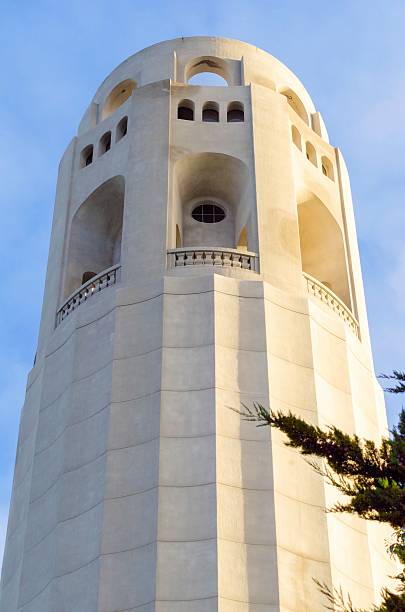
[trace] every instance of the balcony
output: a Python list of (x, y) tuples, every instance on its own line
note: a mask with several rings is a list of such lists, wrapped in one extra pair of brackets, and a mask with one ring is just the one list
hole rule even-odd
[(222, 249), (211, 247), (203, 248), (184, 247), (168, 250), (168, 268), (191, 266), (201, 266), (229, 268), (235, 268), (259, 272), (259, 258), (256, 253), (227, 248)]
[(96, 293), (100, 292), (107, 287), (116, 284), (120, 267), (119, 264), (106, 269), (82, 285), (74, 292), (68, 298), (57, 312), (56, 321), (56, 327), (72, 312), (81, 304), (91, 298)]
[(325, 304), (340, 317), (342, 318), (356, 336), (360, 338), (359, 324), (347, 306), (327, 287), (315, 278), (306, 273), (302, 273), (305, 279), (307, 284), (308, 293), (316, 297)]

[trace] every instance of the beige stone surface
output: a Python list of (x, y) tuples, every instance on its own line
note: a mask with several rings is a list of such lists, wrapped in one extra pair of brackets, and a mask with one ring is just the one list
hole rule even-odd
[[(29, 376), (21, 420), (0, 597), (0, 612), (319, 612), (324, 604), (313, 578), (350, 592), (355, 606), (370, 607), (394, 569), (384, 549), (385, 530), (355, 518), (324, 513), (337, 496), (278, 433), (242, 420), (234, 410), (256, 401), (277, 410), (291, 411), (318, 425), (335, 424), (346, 431), (378, 440), (387, 431), (382, 393), (374, 374), (349, 178), (341, 152), (330, 144), (322, 118), (299, 79), (276, 59), (252, 45), (217, 37), (194, 37), (163, 42), (133, 55), (116, 68), (98, 88), (60, 165), (36, 364)], [(225, 221), (203, 224), (191, 216), (194, 206), (209, 199), (226, 212)], [(229, 86), (217, 87), (188, 85), (188, 78), (204, 69), (223, 75)], [(218, 109), (218, 121), (202, 121), (205, 104)], [(193, 120), (178, 119), (178, 105), (193, 109)], [(243, 109), (243, 121), (228, 121), (228, 109)], [(111, 131), (111, 148), (104, 146)]]

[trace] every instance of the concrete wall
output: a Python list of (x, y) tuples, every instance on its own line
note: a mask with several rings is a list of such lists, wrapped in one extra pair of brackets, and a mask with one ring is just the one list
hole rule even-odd
[[(243, 421), (233, 409), (256, 401), (298, 414), (319, 425), (330, 424), (377, 440), (387, 432), (383, 400), (374, 376), (349, 182), (342, 155), (328, 143), (326, 130), (305, 89), (288, 69), (257, 47), (226, 39), (197, 37), (164, 42), (132, 56), (111, 73), (98, 90), (61, 162), (36, 365), (29, 377), (26, 400), (22, 414), (0, 596), (0, 612), (303, 612), (322, 610), (323, 602), (313, 577), (349, 591), (356, 606), (370, 607), (393, 568), (384, 548), (385, 530), (356, 518), (325, 514), (337, 495), (277, 433)], [(92, 293), (56, 326), (56, 314), (69, 292), (78, 288), (85, 263), (71, 255), (75, 236), (88, 241), (91, 254), (108, 251), (105, 266), (121, 261), (116, 284)], [(168, 268), (167, 249), (175, 248), (178, 230), (186, 247), (236, 247), (240, 241), (260, 258), (259, 270), (205, 264)], [(215, 198), (228, 211), (227, 225), (198, 228), (190, 217), (193, 206), (203, 198)], [(187, 86), (188, 79), (202, 68), (216, 72), (228, 80), (229, 87)], [(209, 100), (219, 105), (219, 123), (202, 122), (202, 107)], [(194, 102), (194, 121), (177, 119), (177, 106), (184, 99)], [(227, 123), (228, 104), (236, 102), (244, 106), (244, 122)], [(123, 205), (122, 242), (116, 241), (116, 197)], [(80, 225), (84, 203), (90, 202), (101, 212)], [(302, 270), (314, 276), (320, 293), (309, 294)], [(100, 155), (99, 141), (110, 130), (112, 149)], [(83, 151), (93, 146), (93, 162), (83, 168)], [(123, 118), (128, 117), (128, 134), (116, 133)], [(100, 186), (119, 184), (126, 189), (107, 191)], [(121, 92), (135, 82), (131, 96)], [(80, 243), (75, 252), (82, 255), (87, 246)], [(328, 303), (320, 300), (328, 290)]]

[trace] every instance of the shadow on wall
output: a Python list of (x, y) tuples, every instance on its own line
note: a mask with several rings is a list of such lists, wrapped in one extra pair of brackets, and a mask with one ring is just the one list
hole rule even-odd
[(64, 289), (63, 296), (67, 297), (76, 289), (89, 279), (89, 274), (95, 275), (120, 262), (125, 185), (125, 179), (121, 176), (116, 176), (104, 183), (98, 188), (84, 201), (76, 212), (71, 223)]
[(175, 163), (174, 170), (174, 180), (172, 209), (173, 229), (172, 245), (187, 247), (209, 247), (238, 248), (241, 236), (243, 250), (254, 250), (256, 245), (253, 206), (254, 201), (250, 193), (250, 181), (248, 168), (241, 160), (229, 155), (215, 153), (187, 154)]
[(129, 98), (136, 87), (136, 82), (130, 79), (128, 79), (118, 84), (112, 91), (111, 91), (106, 100), (103, 106), (101, 117), (102, 120), (110, 116)]
[(287, 98), (287, 101), (290, 106), (305, 123), (309, 126), (310, 124), (308, 114), (306, 110), (304, 105), (300, 99), (297, 94), (290, 89), (283, 89), (279, 92)]
[(351, 309), (351, 303), (344, 241), (342, 232), (337, 222), (322, 201), (312, 194), (306, 194), (298, 204), (298, 215), (302, 266), (303, 272), (310, 274), (330, 289)]

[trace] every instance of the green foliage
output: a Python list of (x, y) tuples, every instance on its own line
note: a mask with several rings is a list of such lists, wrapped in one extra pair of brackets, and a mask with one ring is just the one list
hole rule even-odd
[[(345, 433), (332, 425), (325, 430), (310, 424), (291, 413), (275, 412), (255, 403), (252, 408), (245, 405), (239, 413), (248, 421), (256, 422), (257, 426), (272, 426), (286, 434), (288, 446), (298, 449), (302, 455), (318, 459), (308, 461), (312, 467), (345, 495), (348, 500), (344, 503), (338, 503), (328, 511), (353, 513), (365, 519), (387, 523), (394, 529), (394, 541), (389, 547), (389, 552), (405, 564), (405, 410), (401, 411), (398, 426), (392, 430), (390, 439), (383, 439), (378, 446), (372, 440), (363, 440)], [(405, 612), (405, 575), (404, 571), (396, 577), (399, 583), (397, 592), (383, 591), (383, 600), (381, 606), (373, 608), (373, 612)], [(345, 598), (341, 590), (331, 589), (328, 585), (317, 583), (330, 604), (325, 608), (339, 612), (368, 612), (355, 609), (349, 597)], [(380, 378), (395, 380), (397, 384), (385, 390), (394, 393), (405, 393), (405, 373), (395, 370), (391, 376), (384, 375)]]
[(379, 376), (379, 378), (389, 380), (394, 380), (398, 383), (395, 386), (386, 388), (385, 390), (392, 393), (396, 394), (405, 392), (405, 373), (400, 371), (394, 370), (392, 375), (387, 375), (383, 374)]

